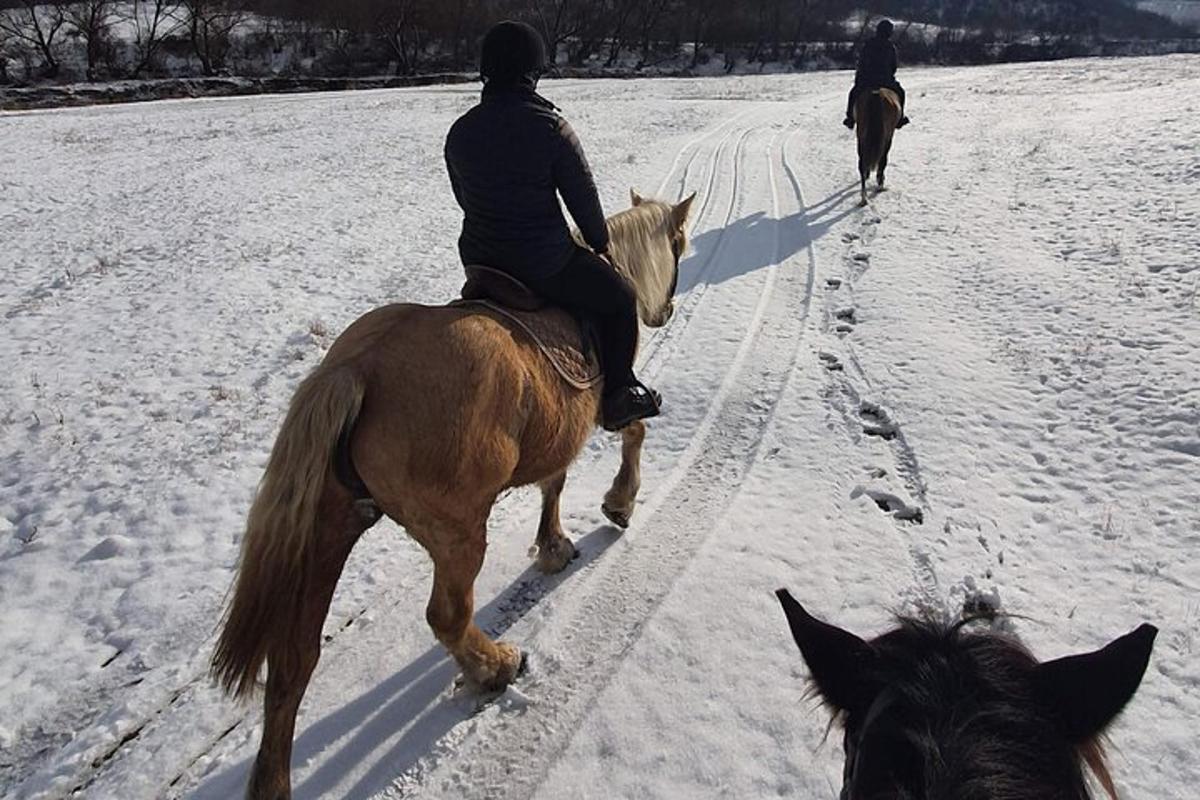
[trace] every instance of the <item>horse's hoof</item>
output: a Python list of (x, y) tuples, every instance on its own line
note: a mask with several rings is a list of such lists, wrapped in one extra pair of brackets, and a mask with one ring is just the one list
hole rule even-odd
[(558, 536), (549, 547), (539, 547), (536, 565), (539, 570), (545, 574), (554, 574), (562, 571), (573, 560), (578, 556), (578, 552), (572, 542), (564, 536)]
[(614, 525), (623, 530), (627, 529), (630, 524), (630, 513), (611, 508), (607, 504), (603, 504), (601, 510), (605, 517)]
[(526, 655), (515, 645), (503, 642), (496, 643), (498, 659), (492, 674), (475, 676), (464, 675), (466, 686), (478, 694), (489, 695), (502, 693), (526, 668)]

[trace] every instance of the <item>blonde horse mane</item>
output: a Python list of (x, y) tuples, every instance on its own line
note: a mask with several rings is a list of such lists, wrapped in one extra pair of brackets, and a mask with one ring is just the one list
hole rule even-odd
[[(674, 287), (676, 262), (671, 243), (677, 240), (680, 254), (686, 249), (686, 234), (683, 229), (683, 220), (677, 220), (672, 205), (663, 201), (638, 199), (638, 204), (607, 218), (612, 259), (618, 270), (633, 286), (637, 295), (639, 316), (648, 327), (657, 327), (665, 324), (671, 313)], [(574, 234), (579, 243), (584, 244), (577, 230)]]

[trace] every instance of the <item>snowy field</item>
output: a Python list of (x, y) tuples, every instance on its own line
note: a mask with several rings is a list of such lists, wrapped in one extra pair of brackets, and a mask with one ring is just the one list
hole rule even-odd
[[(909, 71), (911, 127), (898, 133), (888, 191), (859, 210), (851, 135), (841, 126), (846, 73), (694, 80), (549, 82), (543, 88), (581, 131), (610, 213), (624, 206), (629, 188), (671, 198), (696, 189), (693, 251), (683, 264), (676, 319), (643, 341), (640, 372), (667, 397), (646, 442), (641, 506), (624, 536), (604, 525), (598, 505), (619, 460), (614, 437), (594, 436), (569, 478), (562, 511), (583, 555), (555, 579), (535, 574), (529, 558), (539, 504), (533, 491), (513, 491), (496, 506), (477, 602), (480, 624), (530, 651), (531, 671), (495, 703), (481, 709), (453, 689), (454, 671), (423, 622), (431, 569), (425, 554), (392, 524), (380, 524), (360, 542), (335, 597), (324, 654), (300, 714), (293, 777), (297, 798), (833, 798), (841, 784), (841, 737), (825, 737), (827, 714), (803, 696), (806, 675), (772, 591), (785, 585), (814, 612), (867, 635), (885, 630), (894, 611), (952, 613), (982, 599), (1018, 616), (1007, 624), (1043, 659), (1094, 648), (1148, 620), (1162, 629), (1141, 690), (1112, 732), (1112, 769), (1124, 798), (1193, 798), (1200, 779), (1200, 307), (1200, 57)], [(350, 320), (389, 300), (448, 301), (461, 284), (454, 249), (459, 217), (440, 161), (443, 133), (475, 97), (470, 87), (194, 101), (0, 115), (0, 609), (0, 797), (225, 798), (239, 795), (258, 741), (260, 711), (224, 701), (204, 674), (246, 511), (291, 391)]]

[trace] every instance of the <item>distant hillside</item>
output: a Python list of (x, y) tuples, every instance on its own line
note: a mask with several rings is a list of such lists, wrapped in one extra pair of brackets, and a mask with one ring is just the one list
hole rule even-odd
[(1136, 0), (1033, 0), (1028, 2), (1017, 0), (878, 0), (870, 4), (874, 10), (908, 20), (933, 23), (954, 28), (967, 28), (998, 33), (1034, 33), (1056, 35), (1079, 35), (1110, 39), (1171, 39), (1194, 34), (1162, 14), (1159, 8), (1148, 10), (1136, 6), (1200, 6), (1200, 3), (1183, 0), (1153, 0), (1135, 5)]
[(1200, 30), (1200, 0), (1136, 0), (1136, 5), (1141, 9), (1167, 17), (1178, 23), (1186, 25), (1194, 29)]

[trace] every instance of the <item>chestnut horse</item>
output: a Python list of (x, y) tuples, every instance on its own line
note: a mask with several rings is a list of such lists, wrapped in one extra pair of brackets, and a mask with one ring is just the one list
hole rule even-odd
[(886, 168), (895, 130), (901, 116), (899, 96), (889, 88), (860, 92), (855, 103), (855, 113), (860, 177), (861, 181), (861, 205), (865, 206), (869, 202), (865, 183), (873, 169), (877, 174), (877, 183), (880, 190), (884, 188)]
[[(597, 423), (602, 386), (580, 391), (566, 384), (534, 343), (505, 324), (470, 307), (396, 304), (376, 309), (357, 320), (337, 339), (320, 365), (297, 387), (248, 517), (234, 592), (212, 662), (213, 673), (228, 693), (245, 696), (254, 690), (262, 664), (267, 664), (264, 732), (246, 795), (255, 800), (290, 798), (290, 763), (296, 713), (319, 656), (323, 623), (343, 565), (360, 535), (384, 514), (399, 523), (433, 557), (435, 577), (425, 619), (458, 664), (468, 685), (483, 691), (500, 691), (518, 675), (523, 657), (515, 645), (493, 642), (473, 622), (473, 586), (484, 560), (489, 513), (499, 494), (511, 487), (536, 484), (543, 490), (543, 507), (536, 539), (538, 568), (549, 574), (562, 570), (576, 553), (559, 522), (559, 499), (569, 467)], [(614, 264), (637, 291), (639, 318), (650, 327), (662, 326), (671, 316), (680, 258), (687, 245), (686, 223), (694, 195), (676, 205), (641, 198), (633, 192), (633, 206), (608, 220)], [(638, 421), (623, 430), (622, 465), (602, 505), (605, 515), (622, 527), (628, 524), (640, 485), (639, 457), (646, 427)]]

